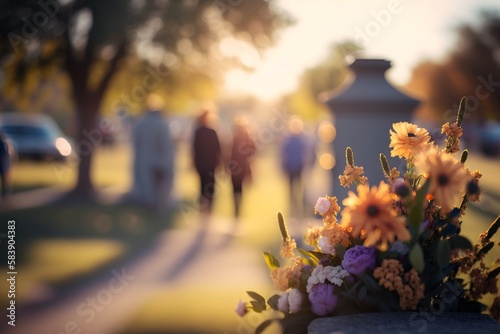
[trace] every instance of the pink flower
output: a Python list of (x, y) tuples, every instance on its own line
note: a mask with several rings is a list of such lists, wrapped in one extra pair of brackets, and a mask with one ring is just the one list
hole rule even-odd
[(313, 286), (309, 293), (309, 300), (312, 304), (311, 308), (312, 312), (319, 316), (324, 316), (332, 312), (335, 308), (338, 300), (338, 296), (333, 293), (334, 286), (330, 284), (321, 283)]
[(359, 277), (364, 272), (366, 268), (374, 269), (376, 266), (376, 251), (374, 247), (368, 247), (357, 245), (345, 251), (343, 262), (342, 260), (342, 267), (350, 273)]
[(248, 310), (245, 303), (240, 300), (236, 307), (235, 312), (241, 317), (243, 317), (247, 312), (248, 314)]
[(330, 202), (327, 198), (323, 197), (318, 198), (318, 199), (314, 209), (315, 209), (316, 212), (322, 215), (326, 213), (330, 208)]

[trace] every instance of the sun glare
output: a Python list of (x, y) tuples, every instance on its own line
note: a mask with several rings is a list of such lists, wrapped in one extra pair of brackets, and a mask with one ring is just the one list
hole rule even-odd
[(248, 88), (247, 82), (249, 79), (248, 73), (242, 70), (238, 69), (233, 69), (235, 70), (231, 70), (226, 74), (225, 79), (225, 86), (229, 91), (234, 92), (242, 92), (247, 91), (249, 87)]

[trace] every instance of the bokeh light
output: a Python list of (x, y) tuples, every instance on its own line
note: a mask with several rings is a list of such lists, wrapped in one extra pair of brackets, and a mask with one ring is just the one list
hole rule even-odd
[(61, 137), (60, 137), (58, 138), (57, 138), (55, 143), (56, 147), (62, 156), (68, 156), (71, 154), (72, 150), (71, 146), (67, 140)]
[(318, 130), (318, 136), (321, 142), (328, 144), (329, 143), (333, 142), (336, 136), (336, 130), (332, 123), (329, 121), (324, 121), (319, 125)]
[(335, 158), (332, 154), (326, 153), (325, 153), (321, 155), (319, 159), (319, 163), (322, 168), (326, 170), (330, 170), (334, 167), (336, 163), (336, 159)]

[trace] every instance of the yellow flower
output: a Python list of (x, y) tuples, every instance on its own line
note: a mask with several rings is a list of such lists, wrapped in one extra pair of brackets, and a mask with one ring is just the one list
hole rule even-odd
[(393, 207), (392, 197), (389, 186), (381, 181), (378, 187), (374, 186), (370, 189), (368, 185), (360, 185), (357, 187), (358, 197), (353, 192), (349, 192), (349, 197), (342, 202), (346, 207), (342, 214), (341, 226), (348, 228), (352, 228), (353, 235), (359, 235), (364, 229), (366, 237), (364, 244), (366, 246), (376, 245), (380, 250), (385, 251), (389, 242), (393, 242), (396, 238), (401, 241), (406, 241), (410, 239), (410, 235), (406, 227), (404, 217), (398, 217)]
[(430, 136), (427, 130), (422, 128), (417, 127), (417, 125), (406, 122), (393, 123), (394, 132), (390, 130), (390, 137), (391, 141), (389, 147), (392, 147), (391, 156), (394, 157), (403, 157), (410, 160), (421, 152), (426, 150), (428, 144), (430, 139)]
[(349, 187), (354, 183), (357, 184), (364, 184), (368, 179), (364, 174), (364, 168), (359, 166), (355, 166), (348, 165), (347, 164), (342, 176), (340, 174), (339, 178), (341, 186), (348, 188)]
[(439, 152), (438, 147), (433, 147), (426, 153), (418, 157), (418, 165), (424, 168), (424, 173), (427, 174), (430, 182), (429, 188), (429, 192), (433, 197), (437, 205), (440, 205), (443, 213), (447, 213), (452, 210), (455, 205), (459, 205), (460, 201), (466, 190), (466, 185), (471, 177), (467, 177), (466, 171), (462, 163), (454, 158), (451, 154), (444, 152)]
[(446, 134), (447, 138), (446, 139), (446, 147), (445, 151), (448, 153), (455, 153), (459, 151), (460, 149), (460, 144), (459, 139), (462, 135), (463, 134), (463, 130), (457, 123), (453, 123), (451, 124), (448, 122), (442, 126), (441, 132), (442, 134)]

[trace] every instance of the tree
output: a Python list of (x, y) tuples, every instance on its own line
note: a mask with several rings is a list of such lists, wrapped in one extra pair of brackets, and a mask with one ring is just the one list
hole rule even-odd
[[(201, 72), (213, 78), (217, 76), (221, 63), (228, 61), (238, 62), (237, 57), (227, 58), (215, 46), (225, 39), (239, 39), (259, 50), (272, 44), (275, 29), (286, 26), (290, 22), (284, 13), (277, 13), (271, 1), (261, 0), (183, 0), (176, 1), (158, 0), (154, 1), (138, 0), (70, 0), (66, 1), (46, 0), (5, 0), (0, 3), (0, 62), (12, 73), (4, 79), (18, 83), (21, 91), (26, 78), (35, 71), (41, 71), (48, 77), (61, 70), (69, 79), (76, 117), (78, 132), (76, 136), (77, 145), (88, 140), (86, 134), (95, 127), (102, 102), (115, 74), (122, 68), (131, 64), (138, 67), (128, 69), (142, 71), (148, 66), (149, 75), (167, 81), (176, 76), (170, 74), (189, 68), (194, 72)], [(81, 147), (78, 177), (73, 193), (80, 196), (92, 196), (95, 192), (91, 179), (92, 148)]]
[(426, 101), (420, 112), (421, 118), (431, 118), (439, 123), (443, 121), (452, 121), (454, 112), (458, 109), (457, 102), (463, 96), (467, 96), (469, 105), (467, 116), (479, 122), (491, 119), (500, 120), (500, 63), (498, 55), (498, 46), (500, 42), (500, 17), (498, 12), (491, 11), (484, 12), (480, 16), (480, 25), (474, 26), (466, 23), (457, 28), (458, 40), (455, 46), (443, 62), (424, 61), (414, 69), (412, 78), (408, 84), (408, 88), (424, 96)]

